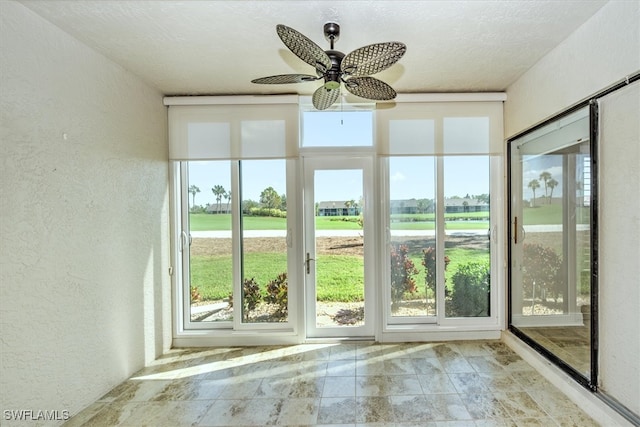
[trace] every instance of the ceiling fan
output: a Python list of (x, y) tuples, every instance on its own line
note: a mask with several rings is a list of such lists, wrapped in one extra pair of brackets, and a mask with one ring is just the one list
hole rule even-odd
[(380, 80), (369, 76), (386, 69), (396, 63), (406, 53), (406, 45), (399, 42), (385, 42), (368, 45), (357, 49), (347, 55), (334, 49), (334, 43), (338, 40), (340, 33), (340, 27), (337, 23), (329, 22), (324, 25), (324, 34), (330, 45), (330, 49), (325, 51), (311, 40), (296, 30), (281, 24), (276, 26), (277, 34), (286, 46), (298, 57), (316, 69), (317, 76), (302, 74), (288, 74), (265, 77), (254, 79), (251, 83), (264, 84), (280, 84), (301, 83), (323, 79), (325, 83), (315, 91), (312, 97), (313, 106), (319, 110), (327, 109), (339, 99), (341, 83), (344, 83), (346, 89), (353, 94), (360, 97), (375, 100), (390, 100), (396, 98), (396, 92), (392, 87)]

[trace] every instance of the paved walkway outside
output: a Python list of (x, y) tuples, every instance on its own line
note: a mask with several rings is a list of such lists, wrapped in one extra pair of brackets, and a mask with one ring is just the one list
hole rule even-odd
[[(316, 230), (316, 237), (356, 237), (362, 235), (362, 230)], [(244, 230), (244, 238), (271, 237), (286, 237), (286, 230)], [(210, 230), (208, 231), (192, 231), (191, 236), (195, 238), (231, 238), (231, 230)], [(525, 232), (537, 233), (544, 232), (562, 232), (562, 224), (556, 224), (554, 225), (529, 225), (524, 227)], [(391, 230), (391, 236), (435, 236), (435, 230)], [(450, 230), (445, 231), (446, 235), (486, 235), (489, 231), (486, 229)], [(577, 225), (577, 231), (584, 231), (589, 229), (589, 225)]]

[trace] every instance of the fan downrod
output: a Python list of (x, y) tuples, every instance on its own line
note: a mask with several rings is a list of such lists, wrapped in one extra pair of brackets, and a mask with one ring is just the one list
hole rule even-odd
[(339, 24), (332, 22), (328, 22), (324, 24), (324, 31), (325, 39), (330, 42), (330, 49), (333, 50), (334, 48), (334, 43), (339, 39), (340, 33), (340, 28)]

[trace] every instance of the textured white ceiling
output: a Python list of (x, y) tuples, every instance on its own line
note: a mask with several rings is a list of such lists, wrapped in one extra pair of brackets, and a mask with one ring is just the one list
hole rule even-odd
[(275, 25), (281, 23), (300, 31), (324, 49), (330, 48), (323, 35), (323, 24), (329, 21), (339, 22), (342, 35), (334, 48), (346, 53), (368, 44), (386, 41), (401, 41), (407, 45), (407, 53), (397, 64), (375, 76), (390, 84), (400, 93), (437, 92), (502, 91), (543, 56), (560, 43), (605, 4), (607, 0), (569, 1), (520, 1), (242, 1), (99, 1), (21, 0), (22, 4), (137, 75), (166, 95), (211, 95), (292, 93), (310, 95), (320, 83), (314, 82), (292, 85), (254, 85), (249, 80), (263, 76), (291, 73), (313, 74), (313, 69), (290, 52), (276, 35)]

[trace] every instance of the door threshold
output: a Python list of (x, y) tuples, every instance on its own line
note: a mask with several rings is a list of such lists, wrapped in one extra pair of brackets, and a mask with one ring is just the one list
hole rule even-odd
[(345, 343), (351, 343), (355, 342), (360, 343), (376, 343), (375, 337), (371, 336), (372, 337), (345, 337), (307, 338), (304, 341), (305, 344), (322, 344)]

